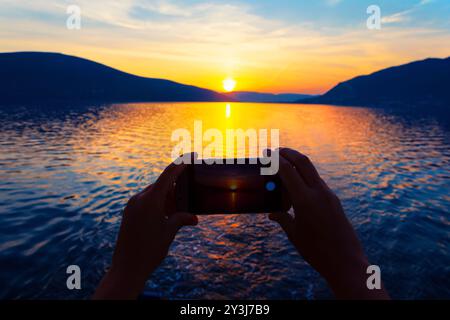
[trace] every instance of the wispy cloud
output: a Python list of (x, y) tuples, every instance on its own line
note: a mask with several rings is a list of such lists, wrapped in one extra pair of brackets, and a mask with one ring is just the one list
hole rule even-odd
[(397, 23), (409, 21), (411, 20), (411, 14), (418, 10), (421, 7), (428, 4), (433, 2), (433, 0), (421, 0), (421, 1), (412, 6), (411, 8), (382, 18), (382, 23), (389, 24), (393, 23)]
[[(337, 82), (359, 74), (430, 55), (443, 55), (448, 48), (444, 45), (450, 41), (448, 32), (417, 26), (404, 29), (392, 22), (390, 26), (379, 31), (370, 31), (365, 27), (366, 11), (361, 9), (359, 22), (349, 27), (326, 27), (311, 20), (303, 22), (298, 19), (294, 21), (259, 12), (247, 2), (243, 3), (235, 1), (231, 3), (203, 1), (158, 0), (154, 1), (136, 0), (111, 1), (73, 0), (69, 1), (31, 0), (0, 0), (0, 51), (30, 50), (57, 51), (81, 56), (102, 62), (126, 71), (146, 76), (165, 78), (220, 90), (222, 78), (231, 75), (238, 79), (239, 89), (270, 91), (302, 91), (316, 93), (326, 90)], [(66, 30), (66, 5), (77, 3), (82, 10), (82, 29), (78, 31)], [(398, 21), (409, 17), (410, 9), (384, 18)], [(335, 1), (334, 11), (340, 8)]]

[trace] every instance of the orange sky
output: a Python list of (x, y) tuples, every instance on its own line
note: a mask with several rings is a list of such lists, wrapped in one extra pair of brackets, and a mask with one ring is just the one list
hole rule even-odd
[[(8, 6), (0, 3), (0, 51), (53, 51), (87, 58), (137, 75), (168, 79), (223, 92), (222, 81), (229, 76), (237, 81), (236, 90), (271, 92), (323, 93), (338, 83), (361, 74), (365, 74), (387, 67), (429, 57), (445, 57), (450, 55), (450, 32), (445, 28), (429, 24), (415, 24), (403, 17), (419, 10), (415, 7), (391, 16), (381, 30), (368, 30), (365, 24), (367, 15), (363, 9), (348, 17), (355, 19), (355, 23), (350, 25), (337, 21), (332, 25), (319, 21), (305, 23), (256, 12), (250, 4), (230, 4), (198, 2), (194, 5), (183, 5), (181, 1), (147, 1), (145, 9), (140, 7), (139, 15), (146, 11), (148, 16), (144, 19), (130, 13), (136, 5), (136, 0), (126, 0), (112, 4), (111, 2), (78, 0), (82, 11), (82, 29), (69, 31), (66, 27), (66, 5), (56, 1), (34, 1), (24, 0), (20, 2), (6, 1)], [(323, 2), (335, 11), (334, 16), (339, 17), (339, 6), (346, 2)], [(406, 25), (398, 24), (403, 19), (410, 22)]]

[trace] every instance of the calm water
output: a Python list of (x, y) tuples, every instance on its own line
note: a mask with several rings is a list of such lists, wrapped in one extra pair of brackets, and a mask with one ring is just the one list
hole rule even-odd
[[(172, 146), (170, 139), (172, 130), (181, 127), (192, 129), (194, 120), (203, 120), (204, 128), (279, 128), (281, 143), (300, 150), (310, 156), (324, 178), (341, 198), (347, 214), (360, 235), (372, 263), (380, 265), (386, 286), (394, 298), (450, 298), (450, 120), (446, 117), (393, 112), (370, 109), (321, 106), (254, 104), (232, 104), (229, 117), (224, 103), (180, 104), (133, 104), (76, 108), (14, 108), (0, 107), (0, 298), (88, 298), (110, 262), (123, 206), (130, 196), (154, 180), (168, 163)], [(169, 256), (148, 283), (146, 292), (166, 298), (235, 298), (316, 299), (333, 297), (324, 281), (299, 257), (278, 227), (263, 215), (202, 216), (198, 227), (183, 229), (173, 246)], [(65, 268), (72, 263), (82, 267), (82, 291), (67, 291)]]

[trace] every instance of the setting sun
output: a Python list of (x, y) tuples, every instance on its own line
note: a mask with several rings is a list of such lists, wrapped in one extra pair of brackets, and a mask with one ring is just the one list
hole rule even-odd
[(234, 89), (236, 85), (236, 81), (235, 80), (231, 78), (228, 78), (223, 81), (223, 87), (226, 92), (232, 92)]

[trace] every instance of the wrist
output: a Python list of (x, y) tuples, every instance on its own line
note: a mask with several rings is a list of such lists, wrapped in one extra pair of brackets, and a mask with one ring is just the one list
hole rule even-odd
[(367, 269), (370, 264), (365, 257), (359, 257), (354, 259), (352, 263), (341, 269), (340, 272), (326, 278), (329, 285), (338, 299), (365, 300), (375, 300), (384, 299), (382, 300), (390, 299), (390, 298), (382, 283), (381, 289), (369, 289), (367, 286), (367, 280), (369, 276), (367, 273)]
[(365, 257), (355, 257), (352, 259), (345, 259), (347, 263), (344, 265), (340, 265), (336, 264), (333, 271), (329, 272), (324, 277), (333, 291), (338, 298), (351, 299), (359, 299), (361, 291), (367, 290), (366, 283), (367, 278), (366, 271), (369, 264)]
[(93, 297), (93, 299), (106, 300), (132, 300), (137, 298), (142, 291), (145, 285), (146, 280), (141, 279), (140, 277), (136, 277), (134, 273), (124, 272), (117, 268), (112, 266), (105, 275), (102, 280)]

